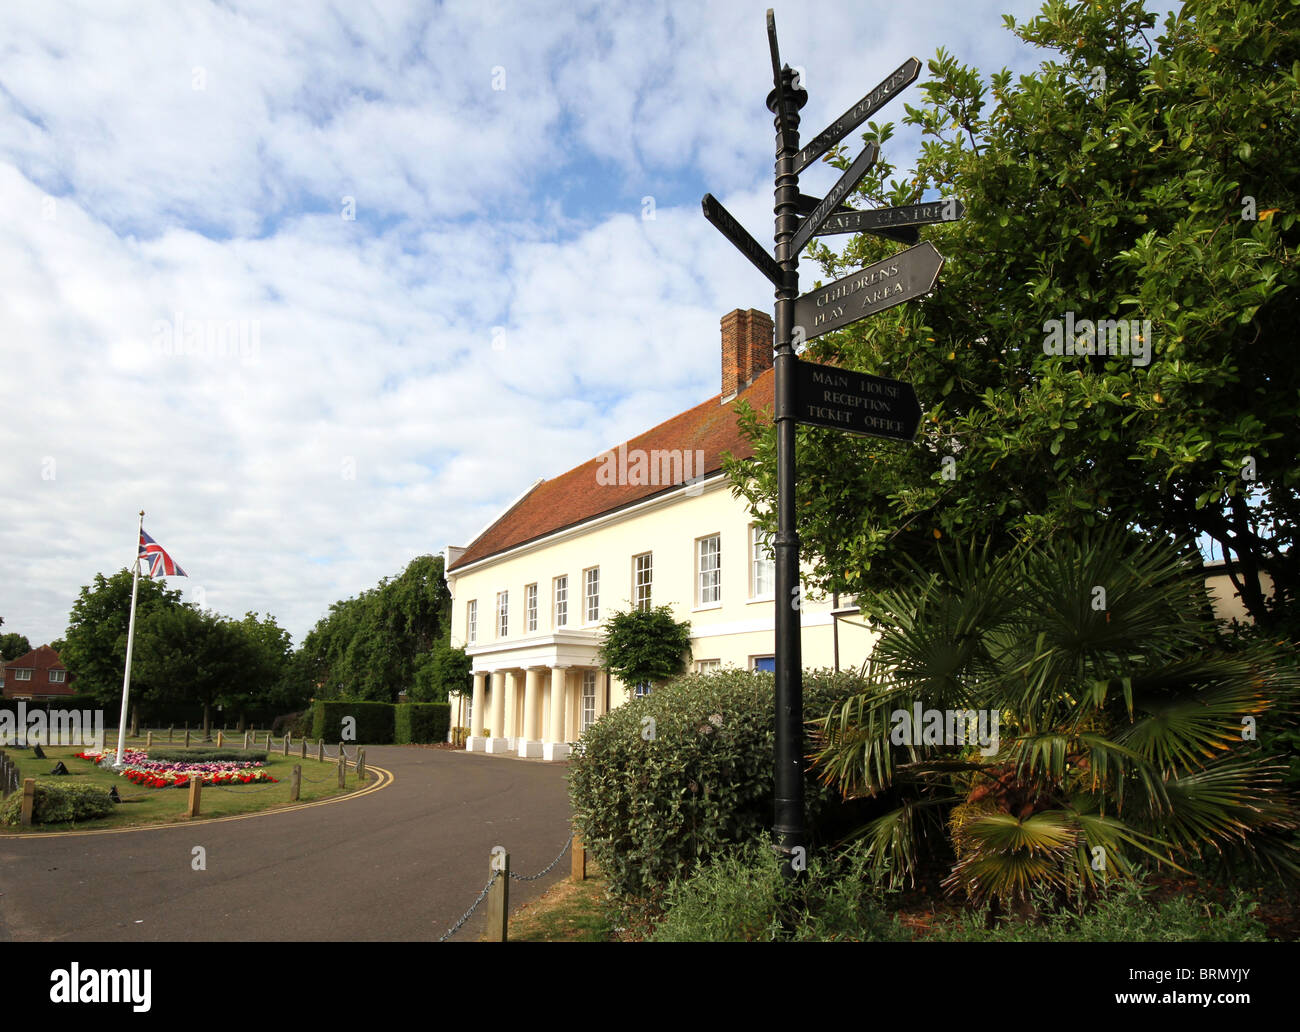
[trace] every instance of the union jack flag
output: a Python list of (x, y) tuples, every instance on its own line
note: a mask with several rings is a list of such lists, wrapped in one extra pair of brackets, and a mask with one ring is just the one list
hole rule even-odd
[(160, 575), (167, 576), (187, 576), (186, 572), (174, 562), (167, 552), (146, 533), (141, 530), (138, 557), (147, 565), (149, 578)]

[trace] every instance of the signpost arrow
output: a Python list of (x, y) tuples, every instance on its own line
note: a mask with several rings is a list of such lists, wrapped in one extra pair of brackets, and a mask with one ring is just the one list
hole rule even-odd
[(869, 142), (860, 155), (834, 185), (810, 215), (801, 222), (790, 241), (790, 254), (797, 255), (821, 226), (860, 181), (874, 163), (878, 154), (878, 146)]
[(784, 146), (787, 142), (792, 150), (797, 144), (797, 134), (793, 128), (793, 122), (787, 105), (788, 99), (782, 82), (781, 65), (773, 9), (767, 9), (766, 20), (773, 74), (774, 90), (776, 94), (776, 112), (780, 123), (779, 128)]
[(932, 289), (944, 259), (928, 240), (800, 297), (796, 300), (794, 321), (797, 328), (801, 328), (805, 339), (811, 339), (927, 293)]
[(726, 208), (709, 193), (704, 196), (702, 204), (705, 217), (762, 272), (779, 288), (784, 284), (784, 276), (779, 265), (763, 246), (757, 242)]
[(888, 207), (848, 213), (834, 212), (814, 234), (820, 236), (844, 233), (875, 232), (881, 229), (925, 225), (960, 219), (964, 214), (964, 206), (958, 198), (947, 198), (940, 201), (896, 207)]
[(831, 124), (795, 155), (795, 173), (800, 172), (812, 162), (821, 156), (917, 78), (921, 68), (919, 60), (912, 56), (888, 77)]
[(795, 402), (796, 420), (800, 423), (821, 426), (863, 436), (879, 437), (897, 440), (912, 440), (919, 426), (921, 411), (914, 389), (907, 383), (825, 365), (814, 364), (800, 360), (796, 366)]

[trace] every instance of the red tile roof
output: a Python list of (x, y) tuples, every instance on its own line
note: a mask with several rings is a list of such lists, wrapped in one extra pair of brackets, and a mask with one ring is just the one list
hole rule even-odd
[[(596, 476), (609, 453), (604, 453), (559, 476), (540, 482), (468, 546), (463, 554), (448, 567), (450, 572), (542, 537), (680, 487), (660, 484), (601, 484)], [(676, 451), (704, 454), (704, 469), (691, 469), (694, 476), (713, 474), (720, 470), (724, 452), (743, 459), (752, 456), (752, 448), (737, 428), (733, 401), (722, 405), (719, 394), (624, 443), (628, 452)], [(774, 372), (769, 368), (739, 395), (757, 411), (773, 409)]]

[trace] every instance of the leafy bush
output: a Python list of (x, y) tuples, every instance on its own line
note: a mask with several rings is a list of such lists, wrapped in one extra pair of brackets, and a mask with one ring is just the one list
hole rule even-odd
[[(32, 822), (50, 824), (92, 819), (112, 814), (113, 806), (108, 789), (91, 785), (54, 785), (36, 781)], [(15, 792), (0, 807), (0, 824), (15, 825), (21, 824), (22, 792)]]
[(424, 703), (400, 704), (395, 707), (395, 740), (397, 744), (442, 742), (446, 740), (450, 722), (450, 704), (445, 703)]
[(716, 856), (689, 878), (675, 880), (666, 893), (667, 914), (650, 937), (654, 941), (906, 941), (910, 934), (885, 908), (882, 894), (857, 857), (811, 857), (803, 886), (793, 887), (781, 877), (779, 863), (772, 849), (756, 843)]
[[(684, 676), (605, 714), (584, 733), (570, 765), (569, 784), (576, 826), (617, 896), (651, 898), (724, 846), (763, 837), (773, 820), (774, 681), (772, 674), (727, 670)], [(863, 689), (856, 676), (823, 671), (804, 674), (804, 709), (807, 718), (822, 717), (832, 705)], [(806, 778), (807, 811), (814, 834), (845, 814), (837, 793)]]
[[(302, 719), (307, 711), (300, 711), (276, 716), (272, 722), (270, 730), (274, 735), (281, 736), (287, 732), (293, 733), (294, 725)], [(305, 732), (299, 737), (305, 736)]]
[(1000, 921), (990, 929), (986, 911), (965, 914), (935, 923), (925, 941), (1059, 942), (1063, 941), (1118, 942), (1265, 941), (1266, 926), (1255, 915), (1255, 903), (1239, 893), (1230, 906), (1180, 896), (1160, 903), (1147, 900), (1150, 890), (1135, 882), (1119, 883), (1090, 906), (1056, 911), (1041, 922)]
[(355, 742), (362, 744), (391, 744), (394, 740), (394, 704), (385, 702), (345, 701), (318, 701), (313, 704), (312, 738), (336, 742), (341, 741), (345, 718), (350, 717), (355, 720)]
[(192, 763), (207, 763), (234, 760), (252, 762), (266, 762), (268, 754), (265, 750), (259, 751), (230, 748), (214, 749), (160, 749), (154, 748), (147, 751), (150, 761)]

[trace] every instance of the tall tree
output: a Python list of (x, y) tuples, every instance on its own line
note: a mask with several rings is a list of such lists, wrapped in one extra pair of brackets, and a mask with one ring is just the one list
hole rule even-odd
[[(94, 696), (100, 703), (109, 704), (120, 697), (124, 671), (132, 587), (132, 572), (124, 569), (107, 578), (97, 572), (92, 585), (83, 586), (71, 610), (68, 627), (60, 657), (71, 674), (77, 678), (78, 692)], [(165, 581), (140, 577), (137, 599), (137, 634), (143, 617), (157, 610), (169, 610), (183, 607), (180, 590), (167, 588)], [(148, 687), (144, 679), (133, 670), (133, 688), (143, 690)]]
[(0, 635), (0, 660), (6, 661), (11, 660), (23, 655), (32, 649), (27, 637), (13, 632)]
[[(1108, 523), (1218, 543), (1250, 613), (1265, 627), (1285, 620), (1300, 591), (1300, 437), (1295, 431), (1300, 368), (1294, 360), (1294, 327), (1300, 314), (1297, 211), (1300, 207), (1300, 8), (1286, 0), (1193, 0), (1166, 21), (1157, 39), (1154, 16), (1133, 0), (1101, 0), (1085, 4), (1048, 3), (1032, 22), (1007, 25), (1023, 39), (1056, 55), (1030, 77), (999, 71), (989, 81), (942, 50), (930, 63), (922, 107), (908, 107), (906, 121), (920, 127), (924, 142), (915, 175), (896, 180), (893, 166), (881, 161), (863, 184), (863, 199), (899, 206), (937, 195), (963, 197), (966, 218), (925, 230), (947, 260), (935, 293), (813, 341), (804, 357), (910, 381), (927, 411), (914, 446), (859, 439), (816, 428), (800, 429), (798, 527), (818, 587), (853, 593), (887, 586), (880, 559), (888, 550), (924, 561), (934, 542), (987, 537), (1008, 546)], [(765, 418), (746, 417), (759, 462), (729, 464), (734, 484), (758, 512), (775, 511), (775, 436)], [(837, 277), (898, 250), (894, 243), (866, 236), (853, 238), (842, 256), (815, 247), (827, 276)], [(1086, 354), (1101, 320), (1135, 321), (1128, 354)], [(1277, 589), (1272, 606), (1255, 585), (1260, 569), (1270, 572)], [(893, 130), (872, 123), (866, 137), (884, 145)], [(1049, 354), (1070, 344), (1084, 354)]]

